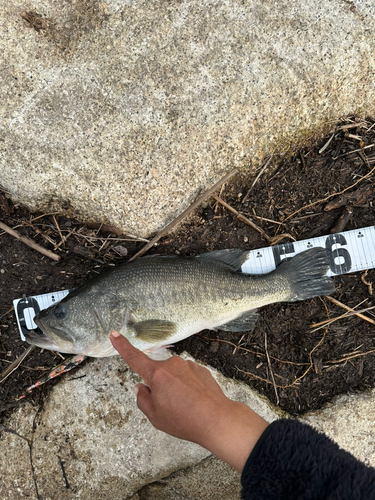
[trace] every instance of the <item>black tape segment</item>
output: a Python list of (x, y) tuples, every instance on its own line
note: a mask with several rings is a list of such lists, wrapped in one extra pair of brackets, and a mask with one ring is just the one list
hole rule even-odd
[[(287, 258), (288, 254), (294, 254), (295, 250), (294, 244), (293, 242), (289, 242), (282, 245), (279, 245), (272, 248), (275, 264), (276, 268), (285, 258)], [(280, 258), (284, 255), (284, 259)]]
[[(21, 330), (24, 336), (26, 336), (29, 334), (29, 330), (26, 326), (26, 320), (24, 312), (27, 309), (31, 308), (35, 310), (35, 315), (40, 312), (40, 308), (37, 300), (32, 297), (26, 297), (28, 298), (23, 298), (18, 302), (17, 307), (17, 314)], [(41, 335), (43, 334), (42, 330), (38, 327), (32, 330), (37, 334)]]

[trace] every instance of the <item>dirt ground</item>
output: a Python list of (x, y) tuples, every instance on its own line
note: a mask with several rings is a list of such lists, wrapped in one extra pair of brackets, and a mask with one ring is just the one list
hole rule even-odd
[[(195, 357), (219, 369), (224, 375), (242, 380), (293, 415), (319, 408), (338, 394), (369, 389), (375, 386), (375, 326), (356, 316), (343, 318), (320, 330), (312, 331), (311, 325), (346, 312), (326, 298), (320, 297), (298, 303), (275, 304), (262, 308), (254, 331), (245, 334), (208, 331), (195, 335), (176, 345), (178, 354), (185, 350)], [(355, 118), (349, 118), (332, 125), (332, 133), (321, 141), (286, 160), (271, 159), (268, 168), (246, 196), (254, 179), (239, 174), (227, 183), (218, 194), (232, 207), (258, 225), (270, 238), (285, 233), (297, 240), (375, 225), (374, 202), (375, 126), (372, 120), (361, 121)], [(28, 346), (20, 340), (12, 305), (12, 299), (75, 287), (103, 268), (125, 261), (145, 244), (108, 231), (98, 225), (93, 228), (59, 214), (30, 213), (26, 208), (12, 203), (6, 193), (0, 191), (0, 221), (61, 256), (61, 261), (55, 262), (30, 248), (5, 232), (0, 232), (0, 375)], [(232, 248), (253, 249), (270, 246), (263, 236), (211, 197), (172, 234), (164, 238), (148, 253), (194, 255), (216, 249)], [(4, 416), (6, 410), (25, 389), (61, 361), (61, 355), (37, 348), (0, 385), (0, 411)], [(350, 307), (366, 308), (375, 305), (374, 292), (364, 281), (375, 284), (375, 270), (371, 269), (364, 278), (364, 272), (344, 275), (335, 278), (336, 288), (334, 298)], [(27, 397), (36, 404), (41, 404), (53, 384), (60, 382), (55, 378)], [(375, 314), (368, 310), (368, 317), (374, 320)], [(282, 242), (292, 241), (287, 236)], [(124, 247), (129, 255), (124, 258)]]

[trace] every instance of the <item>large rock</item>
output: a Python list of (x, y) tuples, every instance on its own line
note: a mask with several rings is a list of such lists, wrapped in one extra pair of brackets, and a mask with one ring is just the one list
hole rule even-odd
[(311, 132), (320, 133), (326, 121), (354, 112), (373, 113), (375, 106), (375, 4), (371, 2), (317, 2), (313, 0), (250, 1), (176, 0), (168, 1), (78, 0), (74, 1), (48, 0), (0, 0), (0, 42), (2, 51), (0, 78), (0, 182), (13, 196), (35, 208), (70, 210), (86, 219), (105, 220), (129, 232), (145, 236), (161, 227), (189, 204), (196, 195), (233, 167), (249, 169), (271, 152), (285, 152), (301, 143)]
[[(125, 500), (145, 485), (161, 479), (177, 471), (201, 462), (210, 453), (197, 445), (174, 438), (154, 429), (135, 404), (135, 397), (132, 389), (139, 379), (120, 357), (95, 359), (75, 373), (69, 374), (54, 387), (41, 413), (37, 414), (36, 410), (29, 404), (15, 412), (6, 426), (0, 440), (0, 499), (5, 500), (15, 500), (22, 498), (37, 499), (36, 490), (42, 500), (96, 500), (100, 498)], [(278, 417), (270, 405), (244, 384), (228, 380), (213, 370), (217, 380), (229, 397), (245, 402), (270, 422)], [(225, 475), (215, 480), (218, 487), (234, 483), (233, 474), (229, 474), (230, 479)], [(215, 470), (228, 470), (221, 465), (216, 465)], [(63, 469), (69, 485), (67, 489), (63, 473)], [(194, 472), (192, 481), (198, 475)]]

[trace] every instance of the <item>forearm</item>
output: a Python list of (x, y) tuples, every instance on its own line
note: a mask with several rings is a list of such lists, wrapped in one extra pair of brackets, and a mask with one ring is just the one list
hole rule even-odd
[(268, 425), (268, 423), (245, 404), (233, 401), (228, 399), (227, 404), (219, 408), (215, 415), (215, 421), (209, 429), (200, 444), (210, 451), (219, 458), (227, 463), (241, 473), (247, 460), (256, 443)]

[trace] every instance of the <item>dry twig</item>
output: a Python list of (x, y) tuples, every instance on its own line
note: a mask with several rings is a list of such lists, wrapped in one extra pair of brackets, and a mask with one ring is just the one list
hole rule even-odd
[(246, 194), (242, 201), (242, 204), (244, 204), (247, 200), (253, 188), (263, 173), (269, 165), (273, 157), (272, 153), (271, 155), (264, 165), (261, 169)]
[(366, 122), (362, 122), (358, 123), (352, 123), (340, 126), (337, 127), (335, 131), (346, 130), (353, 128), (362, 127), (368, 123)]
[(29, 346), (27, 350), (23, 353), (13, 362), (9, 365), (7, 369), (2, 372), (0, 376), (0, 383), (6, 380), (7, 377), (13, 372), (17, 369), (22, 362), (30, 353), (36, 346), (32, 345), (33, 346)]
[(36, 243), (34, 241), (27, 237), (21, 235), (16, 231), (12, 229), (6, 225), (4, 223), (0, 222), (0, 228), (17, 239), (29, 246), (35, 250), (52, 259), (56, 261), (60, 261), (60, 256), (48, 250)]
[(276, 398), (276, 405), (279, 405), (279, 401), (280, 402), (278, 394), (276, 385), (272, 368), (270, 359), (267, 348), (267, 334), (265, 331), (265, 351), (267, 359), (268, 365), (270, 372), (274, 388), (274, 390)]
[[(358, 312), (346, 305), (333, 298), (334, 297), (327, 296), (326, 298), (333, 303), (338, 306), (356, 315), (362, 319), (374, 325), (375, 325), (375, 321), (362, 314), (360, 313), (362, 312)], [(370, 307), (365, 309), (366, 310), (370, 310), (374, 308), (375, 306), (374, 307)], [(361, 304), (359, 304), (355, 307), (357, 307)]]
[(373, 289), (372, 282), (368, 282), (366, 279), (366, 278), (368, 271), (367, 269), (361, 276), (361, 281), (368, 287), (368, 291), (369, 295), (372, 295), (373, 293)]
[(270, 219), (260, 216), (258, 216), (253, 213), (251, 216), (252, 217), (259, 219), (262, 221), (269, 222), (273, 224), (280, 225), (285, 225), (281, 222), (280, 222)]
[(14, 308), (13, 305), (11, 308), (2, 315), (2, 319), (3, 318), (15, 309)]
[(375, 349), (374, 349), (367, 351), (353, 354), (353, 353), (346, 355), (344, 355), (344, 357), (338, 360), (334, 360), (326, 361), (325, 364), (337, 364), (339, 363), (348, 361), (348, 360), (374, 353), (375, 353)]
[(344, 194), (328, 203), (324, 208), (325, 211), (329, 211), (335, 209), (340, 208), (349, 204), (352, 205), (359, 205), (364, 203), (370, 200), (375, 194), (375, 188), (372, 184), (368, 184), (361, 187), (350, 193)]
[(34, 218), (31, 217), (30, 224), (31, 228), (32, 226), (32, 224), (37, 220), (41, 218), (53, 215), (57, 215), (61, 212), (54, 212), (50, 213), (44, 214), (38, 216)]
[(246, 223), (261, 234), (264, 239), (271, 245), (275, 245), (279, 243), (283, 238), (287, 237), (295, 240), (290, 234), (284, 234), (278, 235), (274, 237), (269, 237), (262, 228), (261, 228), (252, 221), (236, 210), (216, 195), (211, 196), (220, 203), (226, 208), (233, 213), (242, 221)]
[(334, 132), (325, 144), (319, 151), (319, 154), (323, 153), (327, 148), (331, 142), (335, 135), (335, 134)]
[[(309, 354), (309, 358), (310, 362), (308, 367), (307, 368), (301, 376), (296, 378), (291, 384), (281, 385), (279, 385), (275, 384), (276, 387), (284, 389), (293, 387), (294, 386), (307, 375), (308, 372), (313, 368), (314, 364), (312, 359), (312, 355), (315, 350), (320, 346), (324, 339), (328, 329), (328, 326), (322, 337), (316, 346), (311, 350)], [(274, 383), (266, 379), (264, 379), (250, 372), (245, 371), (237, 367), (236, 367), (240, 372), (261, 380), (269, 384), (275, 385), (274, 384)]]
[(374, 147), (375, 145), (375, 143), (368, 145), (358, 149), (350, 151), (346, 153), (340, 155), (334, 158), (335, 159), (349, 155), (349, 154), (358, 153), (370, 148)]
[(272, 238), (267, 235), (263, 229), (258, 226), (252, 221), (240, 213), (223, 200), (219, 197), (216, 195), (212, 195), (213, 198), (234, 214), (241, 220), (249, 225), (254, 229), (260, 233), (264, 239), (266, 239), (269, 244), (272, 240)]
[[(316, 331), (320, 329), (325, 326), (327, 326), (338, 320), (343, 319), (369, 311), (375, 309), (375, 305), (358, 311), (349, 312), (349, 311), (339, 316), (325, 320), (321, 322), (311, 325), (311, 328), (315, 328), (316, 329), (311, 331)], [(366, 319), (371, 321), (369, 317)]]
[(58, 246), (65, 243), (65, 239), (63, 235), (62, 234), (60, 227), (58, 223), (55, 215), (52, 215), (54, 222), (60, 236), (61, 240), (60, 244)]
[[(195, 335), (197, 335), (206, 340), (214, 342), (220, 342), (228, 344), (232, 346), (236, 349), (245, 351), (258, 356), (266, 356), (264, 353), (256, 351), (251, 350), (243, 347), (238, 344), (234, 344), (233, 342), (222, 339), (214, 339), (206, 337), (199, 333)], [(299, 366), (305, 366), (309, 364), (307, 363), (298, 363), (290, 361), (282, 360), (278, 358), (274, 357), (270, 355), (269, 357), (274, 360), (281, 363), (294, 365)]]

